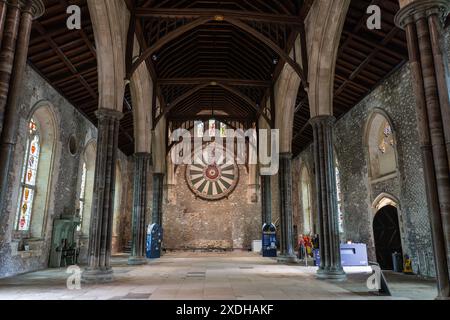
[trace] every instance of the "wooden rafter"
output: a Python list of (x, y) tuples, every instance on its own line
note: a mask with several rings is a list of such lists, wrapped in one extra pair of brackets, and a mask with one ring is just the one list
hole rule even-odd
[(136, 16), (139, 18), (166, 18), (187, 19), (208, 18), (210, 19), (214, 17), (224, 17), (242, 20), (263, 22), (268, 23), (288, 24), (297, 26), (302, 23), (298, 16), (287, 15), (283, 14), (271, 14), (252, 11), (219, 10), (197, 9), (184, 9), (140, 8), (136, 8)]

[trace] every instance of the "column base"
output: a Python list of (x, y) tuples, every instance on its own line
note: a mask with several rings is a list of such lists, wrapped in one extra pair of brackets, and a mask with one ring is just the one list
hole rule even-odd
[(112, 267), (108, 269), (86, 269), (82, 274), (82, 282), (90, 284), (105, 283), (112, 282), (114, 279)]
[(147, 260), (146, 257), (140, 256), (130, 256), (128, 260), (128, 265), (142, 265), (147, 264)]
[(296, 256), (294, 255), (279, 255), (281, 256), (277, 257), (277, 262), (281, 264), (297, 264), (298, 262), (298, 260)]
[(343, 269), (337, 269), (339, 270), (333, 269), (319, 269), (317, 272), (316, 276), (318, 279), (327, 280), (345, 281), (347, 277), (346, 274)]

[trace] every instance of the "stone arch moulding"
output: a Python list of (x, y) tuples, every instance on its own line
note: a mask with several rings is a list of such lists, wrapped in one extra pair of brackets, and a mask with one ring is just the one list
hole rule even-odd
[[(406, 235), (405, 230), (407, 230), (405, 223), (402, 209), (400, 200), (395, 196), (389, 193), (382, 192), (382, 193), (378, 195), (375, 199), (372, 204), (372, 212), (371, 223), (373, 224), (376, 215), (384, 206), (391, 205), (397, 208), (397, 213), (399, 225), (400, 233), (401, 244), (403, 249), (404, 249), (404, 253), (408, 253), (409, 248), (408, 243), (406, 239)], [(379, 206), (384, 199), (387, 199), (391, 201), (391, 203), (388, 203), (380, 208)], [(370, 228), (371, 235), (371, 239), (375, 239), (373, 228)]]
[(392, 120), (388, 113), (383, 109), (379, 107), (377, 107), (372, 110), (367, 118), (364, 128), (363, 143), (364, 146), (367, 146), (368, 136), (370, 133), (371, 125), (373, 121), (376, 116), (380, 115), (385, 118), (393, 130), (394, 136), (395, 138), (396, 128)]
[(383, 208), (379, 206), (383, 203), (381, 202), (386, 199), (391, 201), (391, 203), (388, 203), (394, 206), (398, 209), (400, 215), (401, 208), (401, 204), (399, 199), (393, 195), (389, 193), (382, 192), (382, 193), (378, 195), (372, 203), (372, 208), (374, 216), (381, 208)]
[(285, 153), (290, 153), (292, 149), (293, 126), (295, 106), (297, 95), (301, 82), (300, 78), (290, 65), (286, 64), (285, 65), (275, 86), (275, 105), (277, 106), (275, 110), (275, 128), (280, 130), (280, 152)]
[[(399, 159), (397, 147), (398, 145), (397, 135), (397, 131), (395, 126), (391, 118), (388, 113), (384, 110), (377, 107), (370, 113), (365, 124), (362, 144), (364, 147), (364, 152), (368, 170), (368, 178), (370, 183), (375, 183), (379, 180), (390, 179), (390, 178), (399, 177)], [(373, 134), (374, 126), (374, 122), (378, 117), (381, 125), (381, 121), (387, 121), (392, 131), (392, 135), (394, 143), (393, 149), (394, 153), (395, 168), (393, 168), (390, 172), (386, 173), (380, 173), (378, 176), (374, 173), (372, 165), (373, 163), (371, 148), (373, 143), (373, 139), (378, 139), (377, 135)]]
[(347, 12), (350, 4), (350, 0), (315, 0), (305, 22), (306, 28), (306, 36), (309, 61), (308, 75), (309, 87), (308, 93), (312, 118), (322, 115), (333, 115), (333, 91), (336, 58)]
[[(133, 113), (134, 129), (135, 147), (136, 153), (151, 153), (152, 142), (151, 131), (153, 124), (153, 111), (155, 111), (148, 107), (149, 102), (153, 100), (153, 96), (157, 92), (153, 92), (154, 88), (154, 84), (145, 63), (142, 63), (130, 79), (129, 87), (133, 104)], [(134, 43), (133, 55), (137, 55), (140, 51), (137, 39)]]
[(100, 108), (105, 108), (122, 111), (125, 88), (125, 62), (128, 22), (130, 15), (124, 0), (88, 0), (87, 2), (92, 22), (96, 47), (98, 68), (98, 78), (99, 104)]
[[(54, 182), (58, 180), (58, 169), (62, 146), (58, 142), (60, 138), (60, 134), (59, 130), (60, 124), (60, 115), (57, 110), (49, 100), (40, 100), (33, 106), (26, 119), (26, 124), (33, 118), (38, 122), (40, 133), (40, 143), (41, 147), (40, 162), (38, 169), (36, 181), (36, 188), (41, 191), (37, 191), (32, 210), (30, 229), (30, 234), (32, 238), (44, 238), (52, 227), (52, 221), (48, 218), (53, 216), (53, 209), (52, 200), (53, 200), (56, 186)], [(15, 207), (13, 215), (17, 216), (17, 211)], [(22, 201), (18, 198), (17, 202)], [(22, 165), (19, 169), (22, 170)]]

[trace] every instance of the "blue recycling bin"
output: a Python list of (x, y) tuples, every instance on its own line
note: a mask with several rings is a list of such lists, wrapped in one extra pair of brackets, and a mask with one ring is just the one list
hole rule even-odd
[(153, 224), (148, 226), (147, 232), (146, 251), (146, 255), (148, 259), (157, 259), (161, 257), (161, 252), (163, 235), (163, 231), (161, 227), (157, 224)]
[(262, 245), (263, 257), (277, 257), (276, 233), (276, 226), (273, 224), (264, 224), (263, 229), (262, 241)]

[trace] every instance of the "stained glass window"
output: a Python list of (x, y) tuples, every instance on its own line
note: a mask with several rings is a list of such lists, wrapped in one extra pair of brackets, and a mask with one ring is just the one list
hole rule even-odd
[(220, 123), (220, 134), (221, 138), (225, 138), (226, 136), (226, 132), (227, 128), (226, 124), (222, 123)]
[(79, 207), (79, 211), (80, 223), (77, 228), (77, 231), (81, 231), (83, 221), (83, 217), (85, 206), (85, 200), (86, 184), (86, 180), (87, 170), (86, 163), (83, 163), (82, 173), (80, 190)]
[(210, 120), (209, 123), (209, 137), (215, 137), (216, 125), (216, 121), (214, 120)]
[(23, 169), (23, 174), (21, 182), (21, 188), (18, 212), (16, 222), (16, 230), (21, 231), (29, 231), (35, 194), (36, 190), (36, 180), (37, 176), (40, 152), (40, 138), (37, 124), (32, 118), (28, 125), (28, 134), (26, 154), (25, 155)]
[(202, 122), (197, 122), (196, 125), (196, 137), (201, 138), (204, 136), (204, 123)]
[(385, 154), (387, 151), (387, 147), (389, 146), (393, 147), (394, 145), (394, 141), (392, 129), (387, 120), (383, 128), (383, 131), (380, 136), (379, 149), (382, 154)]

